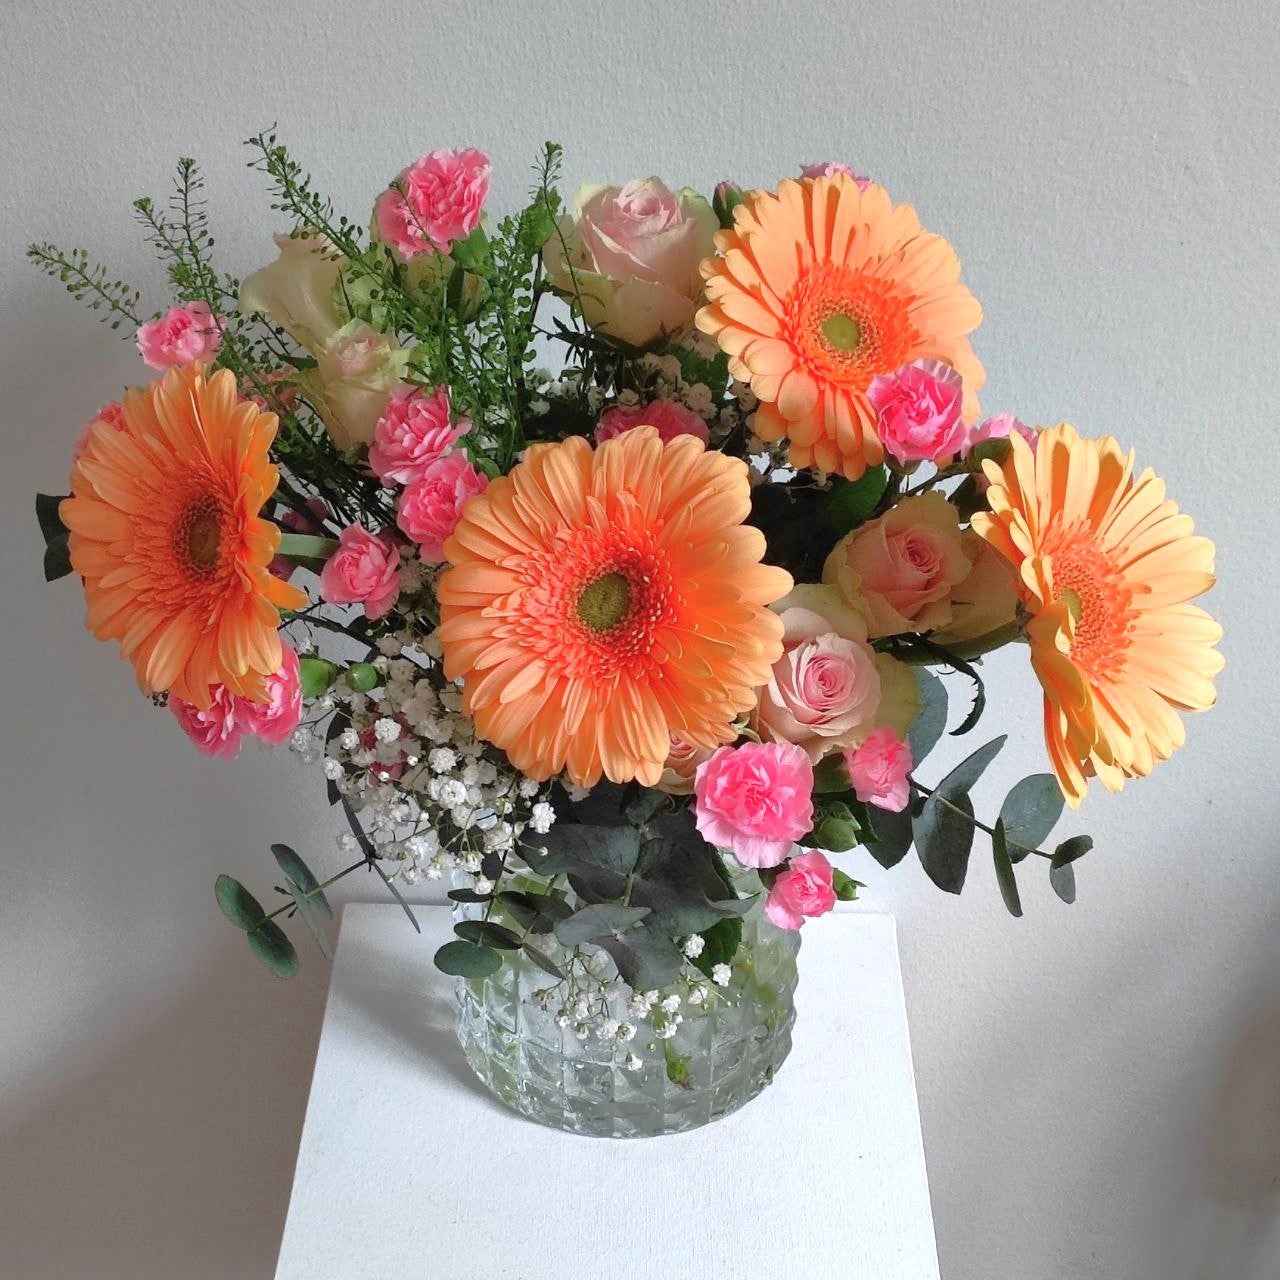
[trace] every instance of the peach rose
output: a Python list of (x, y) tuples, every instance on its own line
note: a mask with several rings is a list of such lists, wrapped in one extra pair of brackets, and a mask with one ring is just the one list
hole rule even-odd
[(544, 247), (543, 256), (552, 281), (562, 292), (572, 293), (576, 284), (585, 320), (590, 326), (634, 346), (643, 346), (664, 335), (680, 334), (690, 326), (703, 289), (698, 264), (715, 251), (713, 238), (719, 223), (707, 199), (688, 188), (674, 193), (659, 179), (650, 177), (615, 186), (585, 184), (579, 189), (572, 214), (566, 217)]
[(1014, 624), (1018, 602), (1013, 572), (1007, 562), (993, 547), (967, 528), (962, 534), (962, 545), (973, 563), (970, 572), (951, 594), (952, 619), (948, 625), (935, 631), (933, 637), (938, 643), (953, 649), (977, 646), (978, 652), (988, 637), (994, 640)]
[(694, 777), (697, 767), (712, 754), (712, 749), (689, 744), (670, 733), (669, 755), (656, 788), (672, 795), (691, 795), (694, 788)]
[(846, 602), (863, 613), (871, 637), (923, 632), (947, 626), (952, 620), (951, 591), (970, 573), (971, 561), (962, 544), (958, 513), (943, 494), (933, 491), (905, 498), (883, 516), (862, 525), (836, 544), (825, 563), (823, 580), (837, 588)]
[(400, 384), (408, 365), (409, 354), (392, 335), (386, 334), (361, 321), (353, 320), (339, 328), (316, 352), (317, 367), (299, 372), (296, 380), (325, 425), (336, 447), (341, 450), (373, 441), (377, 425), (387, 409), (391, 392)]

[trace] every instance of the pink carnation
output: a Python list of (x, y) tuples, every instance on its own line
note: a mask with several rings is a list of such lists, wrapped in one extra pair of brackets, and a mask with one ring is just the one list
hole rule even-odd
[(477, 149), (437, 149), (422, 157), (398, 175), (402, 192), (391, 186), (376, 201), (373, 218), (380, 239), (398, 251), (407, 260), (427, 251), (448, 252), (453, 242), (467, 237), (479, 226), (482, 208), (489, 189), (490, 165), (488, 157)]
[(789, 743), (747, 743), (739, 747), (719, 747), (695, 772), (695, 819), (698, 830), (708, 842), (731, 850), (739, 862), (750, 867), (774, 867), (784, 860), (796, 841), (813, 827), (813, 767), (803, 749)]
[(844, 756), (855, 794), (860, 801), (893, 812), (901, 812), (907, 805), (910, 790), (908, 776), (913, 766), (910, 748), (890, 726), (882, 726), (872, 732), (857, 750), (847, 751)]
[(706, 423), (697, 413), (676, 401), (661, 399), (646, 404), (630, 407), (616, 406), (605, 411), (600, 420), (595, 433), (596, 443), (601, 444), (639, 426), (646, 425), (655, 426), (664, 444), (682, 435), (694, 435), (706, 445), (709, 441), (709, 433)]
[(370, 467), (385, 485), (407, 485), (418, 479), (466, 433), (470, 424), (465, 418), (451, 424), (449, 392), (443, 387), (428, 393), (417, 387), (402, 383), (391, 392), (385, 411), (376, 424), (374, 439), (368, 454)]
[(297, 387), (287, 380), (290, 376), (284, 369), (265, 372), (260, 381), (268, 387), (275, 387), (273, 393), (276, 404), (269, 403), (266, 397), (256, 391), (252, 382), (248, 384), (249, 389), (245, 394), (245, 398), (256, 405), (262, 413), (277, 413), (277, 406), (286, 412), (292, 410), (297, 401), (298, 393)]
[(843, 174), (853, 179), (860, 191), (866, 189), (873, 181), (868, 177), (857, 174), (848, 166), (837, 162), (821, 162), (801, 166), (801, 177), (806, 178), (831, 177), (837, 174)]
[(118, 430), (123, 430), (125, 425), (121, 405), (117, 402), (109, 402), (101, 407), (95, 416), (82, 427), (72, 448), (72, 461), (78, 460), (87, 446), (93, 426), (100, 421)]
[(400, 552), (390, 532), (374, 535), (358, 525), (350, 525), (341, 531), (338, 548), (326, 562), (320, 575), (320, 592), (323, 599), (331, 603), (362, 603), (367, 618), (373, 620), (381, 617), (389, 611), (398, 596)]
[(987, 441), (1007, 438), (1014, 434), (1020, 435), (1034, 451), (1038, 441), (1038, 433), (1035, 428), (1024, 423), (1013, 414), (1003, 413), (991, 416), (980, 424), (969, 429), (966, 445), (966, 452)]
[(219, 350), (222, 340), (221, 326), (225, 323), (225, 317), (215, 315), (203, 301), (174, 305), (164, 316), (142, 325), (137, 332), (136, 343), (145, 363), (152, 368), (162, 370), (172, 366), (185, 366), (197, 361), (209, 361)]
[(212, 701), (210, 707), (202, 709), (171, 695), (167, 703), (170, 710), (201, 753), (209, 757), (235, 758), (240, 749), (244, 728), (238, 720), (238, 699), (224, 686), (218, 685), (211, 688)]
[(805, 918), (827, 913), (834, 907), (836, 896), (833, 884), (833, 868), (825, 856), (818, 851), (807, 851), (790, 858), (785, 869), (775, 879), (765, 904), (765, 914), (778, 929), (799, 930)]
[(269, 745), (279, 745), (288, 739), (301, 721), (303, 706), (298, 657), (293, 648), (282, 643), (282, 662), (280, 668), (266, 680), (267, 699), (261, 703), (242, 698), (235, 699), (235, 715), (237, 724)]
[(488, 476), (473, 467), (463, 450), (455, 450), (434, 461), (402, 494), (397, 510), (397, 523), (402, 532), (419, 546), (421, 559), (429, 563), (444, 562), (444, 543), (452, 534), (467, 500), (487, 490)]
[(877, 433), (885, 449), (901, 463), (925, 460), (937, 463), (958, 453), (967, 442), (967, 429), (960, 416), (963, 397), (962, 379), (950, 365), (938, 360), (921, 359), (872, 380), (867, 390), (867, 398), (878, 414)]

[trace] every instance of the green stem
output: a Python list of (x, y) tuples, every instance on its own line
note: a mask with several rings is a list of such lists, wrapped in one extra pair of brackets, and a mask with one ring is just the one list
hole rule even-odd
[[(950, 810), (990, 836), (994, 836), (994, 829), (950, 801), (940, 793), (911, 778), (909, 779), (911, 787), (925, 796), (932, 797), (936, 802)], [(1038, 849), (1029, 849), (1028, 852), (1047, 859), (1051, 859), (1052, 855)], [(1020, 849), (1027, 846), (1017, 845)]]
[[(367, 865), (367, 859), (362, 859), (320, 883), (314, 889), (301, 894), (301, 896), (308, 898), (315, 896), (346, 875), (358, 869)], [(291, 898), (289, 902), (283, 905), (267, 915), (265, 919), (269, 920), (282, 913), (291, 910), (295, 905)]]

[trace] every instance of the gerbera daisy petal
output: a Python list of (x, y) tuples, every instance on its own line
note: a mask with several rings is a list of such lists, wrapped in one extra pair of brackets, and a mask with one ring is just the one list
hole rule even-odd
[[(438, 589), (446, 674), (463, 682), (465, 704), (479, 731), (531, 777), (545, 779), (561, 771), (587, 787), (601, 778), (655, 784), (664, 766), (673, 729), (705, 744), (727, 740), (731, 720), (749, 709), (782, 649), (782, 623), (767, 606), (792, 588), (788, 573), (759, 563), (765, 547), (758, 531), (741, 526), (751, 506), (746, 467), (686, 435), (664, 445), (655, 429), (640, 426), (592, 450), (582, 438), (530, 449), (505, 486), (498, 481), (467, 505), (446, 550), (450, 563)], [(504, 534), (517, 525), (527, 532), (522, 546), (515, 547)]]

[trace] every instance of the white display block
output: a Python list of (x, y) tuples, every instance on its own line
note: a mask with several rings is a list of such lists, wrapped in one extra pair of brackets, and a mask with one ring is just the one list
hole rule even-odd
[(938, 1280), (936, 1252), (893, 919), (886, 915), (844, 910), (805, 926), (794, 1049), (772, 1085), (739, 1112), (691, 1133), (636, 1140), (591, 1139), (538, 1126), (498, 1103), (473, 1077), (454, 1038), (452, 981), (433, 968), (431, 954), (451, 933), (451, 913), (444, 907), (418, 908), (423, 934), (415, 934), (398, 906), (354, 904), (345, 908), (276, 1280), (536, 1280), (696, 1278), (700, 1280)]

